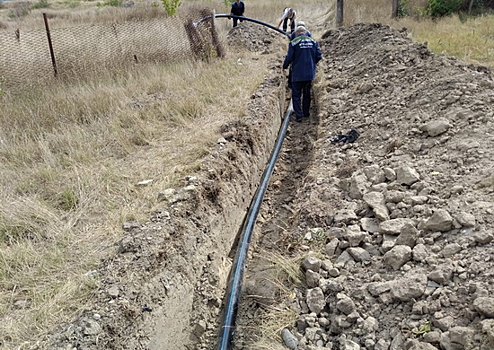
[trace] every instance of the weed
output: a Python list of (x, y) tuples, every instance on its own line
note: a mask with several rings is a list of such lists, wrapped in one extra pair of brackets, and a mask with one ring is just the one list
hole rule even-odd
[(119, 7), (122, 5), (122, 1), (124, 0), (106, 0), (106, 1), (102, 3), (98, 3), (97, 6), (101, 8), (102, 7), (108, 6)]
[(178, 8), (179, 8), (182, 3), (182, 1), (180, 0), (161, 0), (161, 1), (168, 16), (175, 16)]
[(50, 7), (50, 6), (47, 0), (39, 0), (38, 2), (31, 6), (31, 9), (41, 9)]

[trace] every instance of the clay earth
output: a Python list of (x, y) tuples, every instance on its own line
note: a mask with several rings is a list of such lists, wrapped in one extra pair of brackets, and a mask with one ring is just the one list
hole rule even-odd
[[(234, 340), (236, 349), (264, 349), (413, 350), (493, 350), (494, 344), (494, 82), (489, 69), (431, 53), (425, 44), (413, 42), (405, 29), (397, 30), (381, 24), (358, 24), (351, 27), (326, 31), (319, 40), (324, 59), (318, 64), (311, 119), (300, 123), (291, 123), (259, 215), (250, 252)], [(287, 41), (272, 31), (243, 22), (229, 33), (231, 51), (236, 43), (265, 57), (270, 73), (252, 95), (247, 118), (222, 127), (222, 136), (199, 172), (184, 179), (183, 186), (159, 192), (162, 205), (146, 223), (124, 222), (125, 237), (115, 245), (115, 253), (94, 273), (100, 284), (98, 295), (82, 314), (38, 343), (38, 349), (70, 350), (109, 349), (214, 349), (217, 343), (225, 289), (236, 248), (234, 242), (276, 139), (289, 97), (281, 67)], [(283, 273), (287, 268), (272, 256), (282, 256), (295, 263), (298, 282)], [(352, 143), (337, 140), (354, 128), (360, 136)], [(271, 337), (265, 335), (269, 320), (278, 325)]]

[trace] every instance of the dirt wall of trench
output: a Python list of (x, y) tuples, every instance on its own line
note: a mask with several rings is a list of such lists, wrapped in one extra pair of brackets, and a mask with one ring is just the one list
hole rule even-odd
[(107, 260), (95, 275), (101, 284), (94, 304), (70, 324), (65, 324), (44, 340), (36, 349), (120, 349), (171, 349), (212, 348), (217, 341), (216, 329), (233, 254), (231, 250), (251, 200), (255, 192), (276, 139), (285, 103), (283, 83), (277, 69), (275, 74), (267, 77), (252, 96), (248, 108), (248, 114), (243, 120), (223, 126), (217, 147), (203, 164), (202, 171), (186, 178), (181, 188), (165, 189), (158, 194), (163, 206), (155, 212), (148, 222), (142, 224), (134, 222), (124, 224), (125, 236), (117, 243), (115, 255)]

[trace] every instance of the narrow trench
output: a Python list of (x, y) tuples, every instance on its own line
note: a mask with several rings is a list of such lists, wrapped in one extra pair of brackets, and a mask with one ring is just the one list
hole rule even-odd
[[(237, 324), (234, 340), (234, 349), (254, 349), (253, 344), (258, 344), (264, 336), (260, 318), (264, 318), (264, 313), (270, 306), (279, 302), (277, 290), (280, 286), (273, 280), (274, 272), (274, 265), (269, 256), (272, 253), (288, 257), (299, 250), (302, 239), (298, 225), (299, 211), (297, 207), (297, 194), (307, 176), (313, 159), (314, 143), (318, 137), (318, 107), (313, 97), (311, 108), (311, 120), (305, 120), (301, 123), (295, 122), (293, 115), (274, 171), (260, 211), (251, 249), (237, 317)], [(287, 97), (292, 92), (287, 91)]]

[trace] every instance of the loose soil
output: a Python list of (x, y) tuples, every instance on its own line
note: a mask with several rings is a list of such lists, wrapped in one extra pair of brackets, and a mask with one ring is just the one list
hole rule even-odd
[[(325, 59), (318, 64), (311, 120), (291, 124), (257, 223), (240, 307), (235, 349), (285, 349), (279, 333), (284, 326), (296, 337), (299, 349), (471, 349), (486, 350), (494, 348), (494, 247), (493, 242), (494, 200), (494, 83), (489, 69), (431, 53), (424, 44), (411, 42), (405, 29), (399, 31), (380, 24), (360, 24), (347, 28), (325, 32), (319, 42)], [(230, 53), (239, 45), (262, 56), (270, 71), (257, 91), (253, 93), (246, 118), (222, 127), (222, 137), (200, 171), (185, 178), (182, 187), (160, 192), (162, 207), (145, 223), (124, 223), (125, 237), (116, 244), (115, 253), (93, 274), (100, 284), (99, 293), (85, 312), (38, 343), (36, 349), (213, 349), (217, 342), (223, 299), (238, 232), (275, 141), (289, 95), (281, 69), (286, 40), (253, 24), (243, 23), (230, 32)], [(392, 281), (418, 281), (402, 295), (392, 291)], [(335, 142), (333, 137), (348, 133), (354, 127), (360, 136), (354, 143)], [(325, 303), (318, 310), (312, 303), (311, 292), (320, 289)], [(301, 283), (286, 274), (289, 261), (297, 261), (294, 271)], [(307, 256), (319, 260), (319, 270), (308, 265)], [(390, 258), (388, 252), (405, 247)]]

